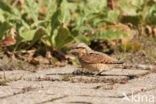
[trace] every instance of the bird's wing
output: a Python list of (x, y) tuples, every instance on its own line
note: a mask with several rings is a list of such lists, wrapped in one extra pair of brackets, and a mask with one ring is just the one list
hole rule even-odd
[(89, 53), (84, 55), (79, 59), (82, 61), (86, 63), (93, 64), (99, 63), (110, 64), (119, 64), (119, 61), (105, 54), (91, 53)]

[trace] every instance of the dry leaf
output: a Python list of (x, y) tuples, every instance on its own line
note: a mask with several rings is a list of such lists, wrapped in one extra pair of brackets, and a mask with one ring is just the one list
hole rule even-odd
[(153, 37), (156, 37), (156, 28), (155, 26), (152, 30), (152, 33)]
[(2, 46), (6, 47), (7, 46), (15, 45), (16, 43), (16, 38), (15, 40), (16, 35), (16, 31), (15, 28), (11, 28), (9, 34), (8, 32), (7, 37), (6, 35), (2, 41)]
[(152, 27), (148, 25), (146, 26), (144, 32), (145, 30), (145, 35), (146, 33), (149, 37), (152, 33)]
[(42, 64), (50, 64), (50, 61), (46, 58), (45, 58), (42, 56), (38, 56), (34, 58), (30, 61), (30, 63), (35, 65)]
[(116, 4), (115, 0), (107, 0), (107, 7), (111, 9), (112, 10), (114, 10), (116, 6)]
[(44, 6), (42, 6), (39, 10), (39, 14), (43, 15), (47, 14), (48, 10), (48, 8)]

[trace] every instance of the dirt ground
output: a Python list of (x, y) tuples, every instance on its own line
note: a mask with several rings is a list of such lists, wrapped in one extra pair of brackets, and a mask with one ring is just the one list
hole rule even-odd
[[(36, 69), (38, 68), (33, 66), (31, 67), (23, 64), (22, 66), (28, 66), (23, 68), (28, 70), (21, 70), (19, 64), (19, 67), (11, 65), (11, 62), (5, 65), (1, 62), (1, 70), (3, 65), (3, 70), (0, 71), (0, 103), (3, 104), (155, 104), (156, 100), (155, 95), (156, 97), (156, 76), (155, 72), (156, 68), (154, 67), (151, 69), (141, 69), (137, 68), (125, 69), (113, 69), (107, 72), (103, 72), (101, 76), (85, 75), (76, 75), (72, 73), (79, 68), (72, 66), (67, 65), (63, 67), (58, 67), (42, 69)], [(147, 97), (144, 101), (143, 97)], [(36, 70), (31, 71), (35, 68)]]

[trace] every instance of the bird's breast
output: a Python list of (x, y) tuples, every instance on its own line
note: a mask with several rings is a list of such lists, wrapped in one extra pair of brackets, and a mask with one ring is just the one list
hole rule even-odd
[(100, 71), (107, 70), (111, 69), (111, 66), (106, 64), (96, 63), (98, 64), (91, 64), (83, 62), (80, 62), (81, 66), (87, 70), (92, 72), (96, 72)]

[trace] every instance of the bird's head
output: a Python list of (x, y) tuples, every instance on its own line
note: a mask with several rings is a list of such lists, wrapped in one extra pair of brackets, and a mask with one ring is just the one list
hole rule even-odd
[(90, 51), (92, 50), (88, 47), (89, 46), (84, 43), (77, 43), (79, 44), (74, 44), (70, 52), (72, 54), (76, 56), (81, 56), (89, 52)]

